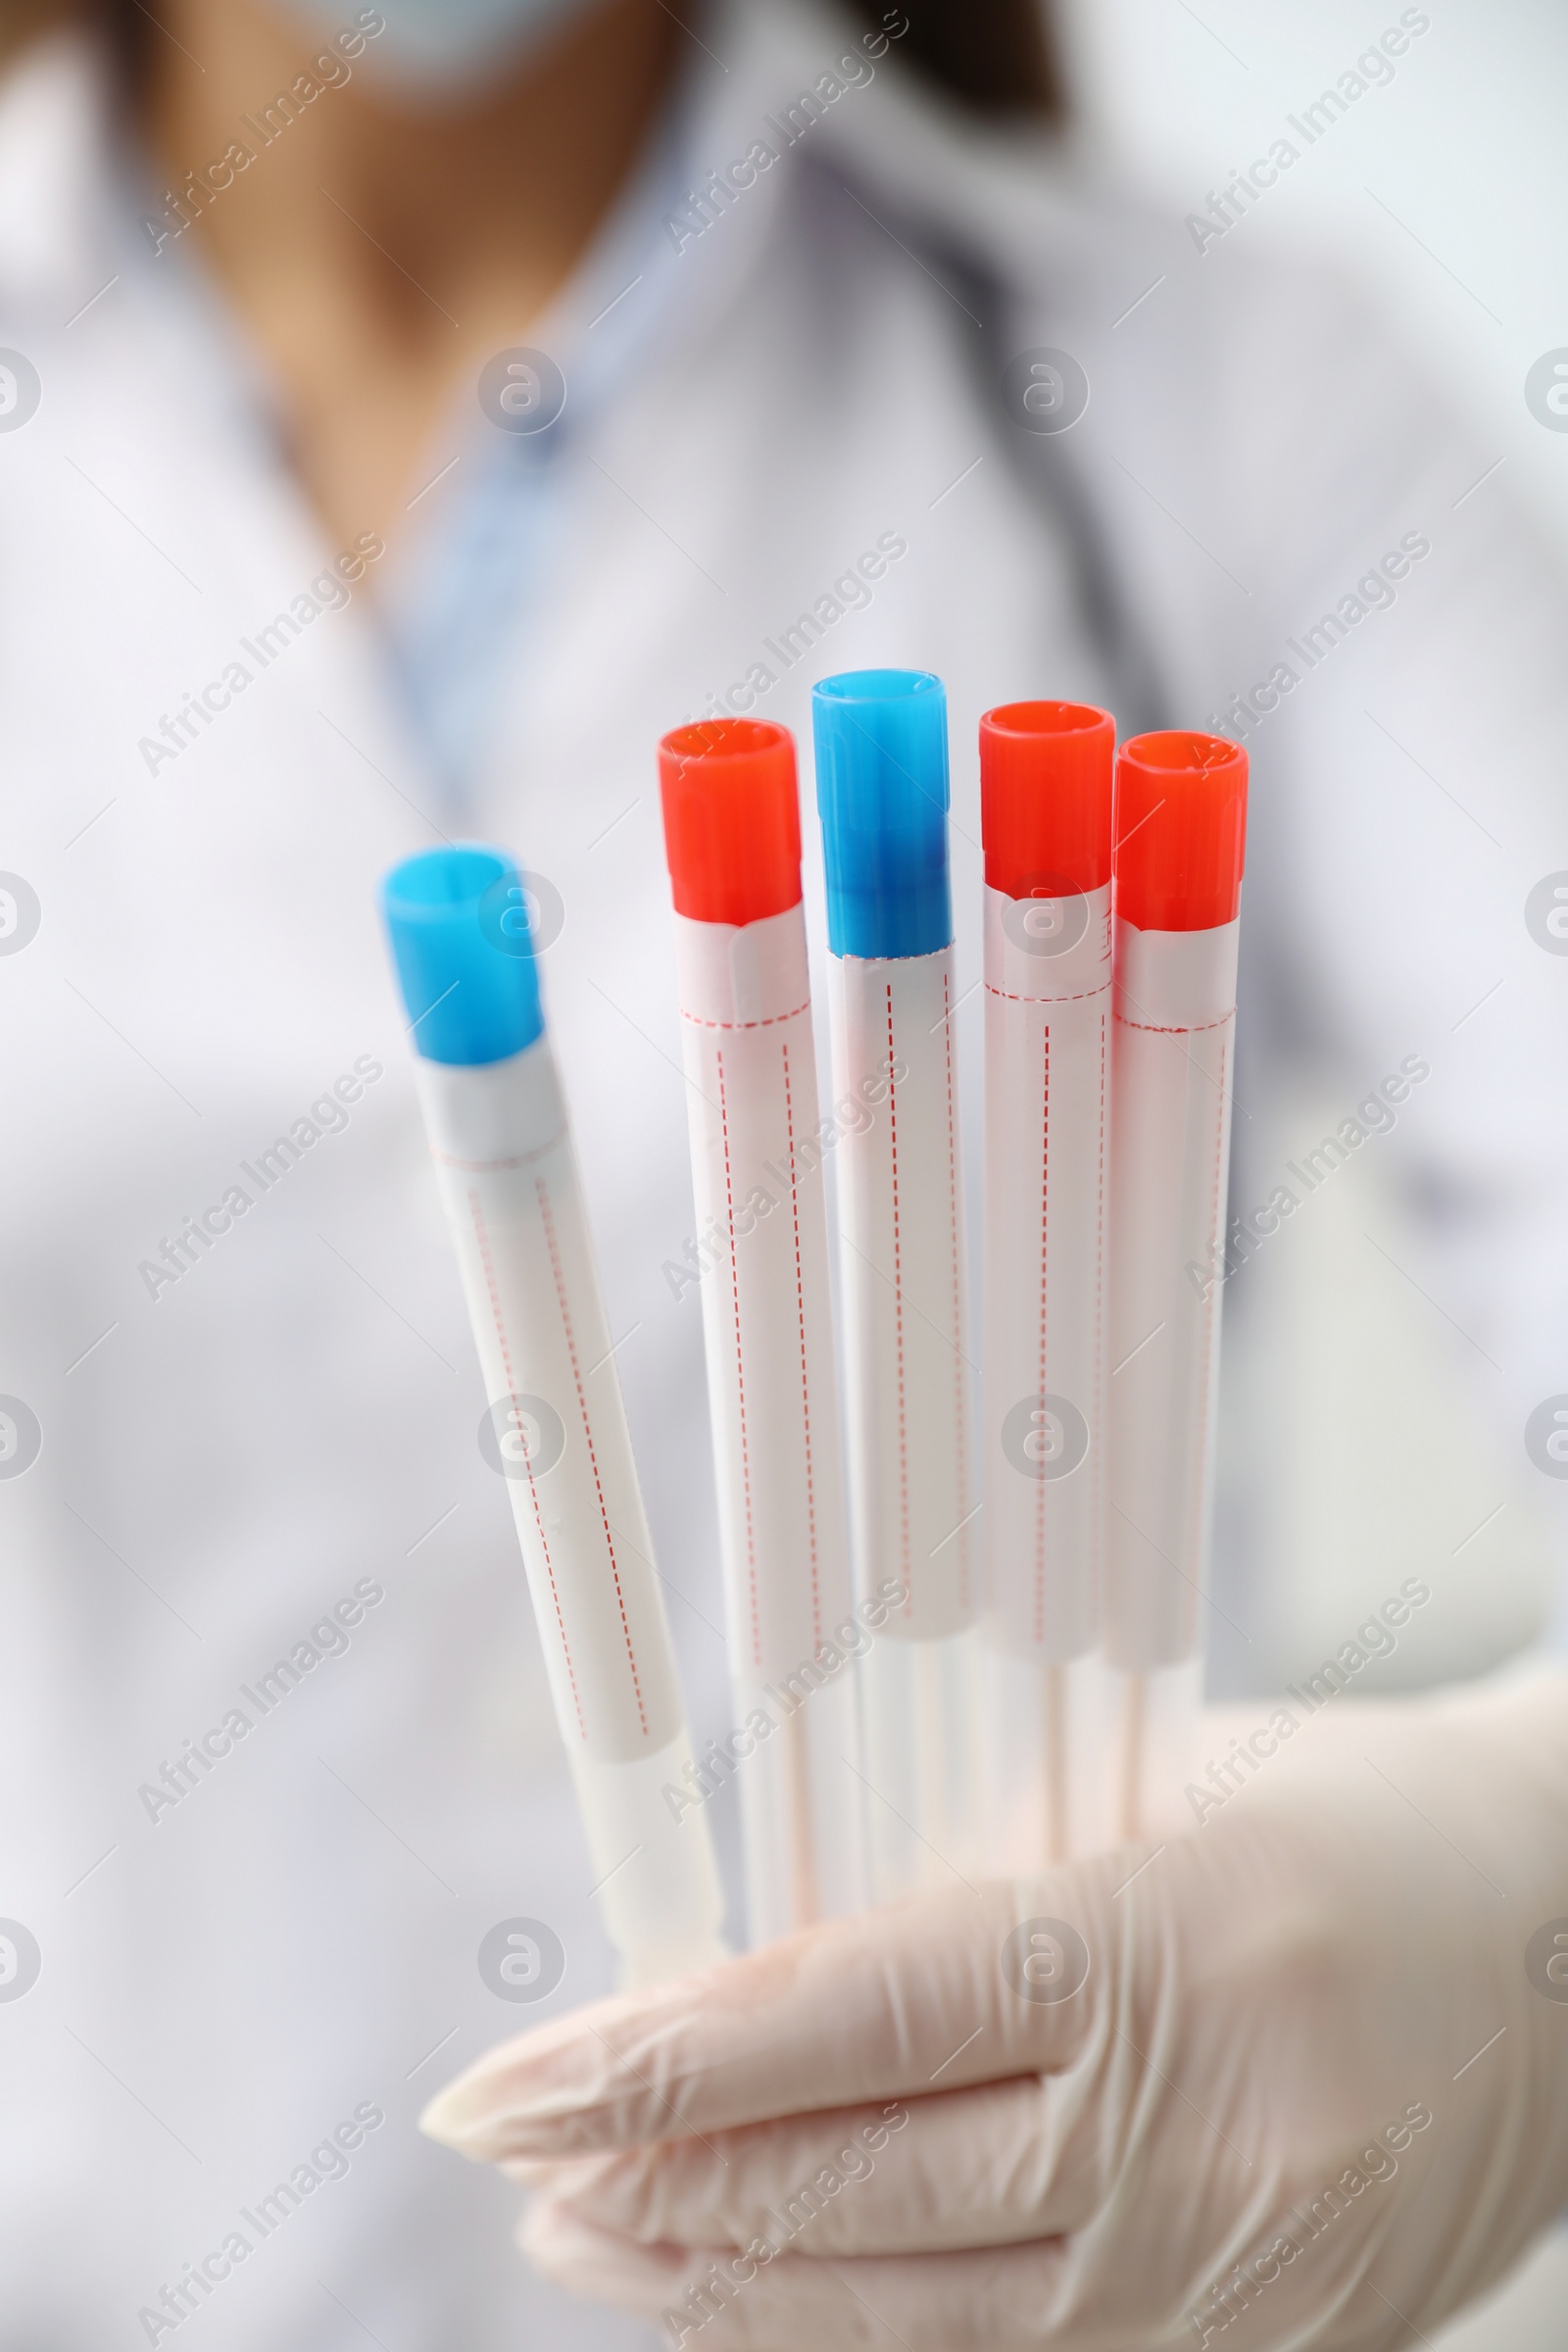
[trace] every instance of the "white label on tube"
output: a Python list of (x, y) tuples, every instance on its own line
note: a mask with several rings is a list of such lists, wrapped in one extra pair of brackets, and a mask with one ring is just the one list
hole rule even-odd
[(808, 1011), (809, 986), (803, 906), (799, 905), (778, 914), (741, 926), (674, 917), (678, 987), (683, 1014), (690, 1022), (737, 1030), (788, 1020)]
[(952, 948), (927, 956), (894, 959), (831, 958), (835, 1098), (861, 1106), (863, 1122), (842, 1133), (837, 1152), (852, 1516), (858, 1576), (863, 1592), (902, 1584), (908, 1597), (888, 1619), (886, 1635), (930, 1642), (961, 1632), (978, 1618), (979, 1593), (969, 1368), (966, 1361), (956, 1102)]
[(499, 1063), (470, 1068), (416, 1061), (420, 1098), (491, 1406), (495, 1459), (507, 1478), (558, 1717), (568, 1751), (605, 1762), (638, 1761), (675, 1739), (683, 1721), (671, 1650), (560, 1089), (544, 1037)]
[(1115, 924), (1110, 1217), (1113, 1240), (1109, 1323), (1110, 1496), (1104, 1643), (1112, 1665), (1134, 1674), (1175, 1664), (1196, 1652), (1210, 1511), (1218, 1365), (1218, 1315), (1227, 1182), (1238, 923), (1193, 932), (1145, 932), (1119, 919)]
[(674, 919), (698, 1226), (714, 1247), (702, 1294), (732, 1655), (735, 1678), (754, 1687), (778, 1681), (812, 1661), (851, 1609), (828, 1275), (823, 1164), (838, 1123), (819, 1119), (803, 909), (799, 906), (742, 927)]
[(1015, 900), (988, 887), (985, 906), (986, 1056), (985, 1539), (992, 1641), (1004, 1654), (1042, 1664), (1068, 1661), (1094, 1646), (1105, 1513), (1104, 1322), (1111, 982), (1110, 889), (1053, 901)]

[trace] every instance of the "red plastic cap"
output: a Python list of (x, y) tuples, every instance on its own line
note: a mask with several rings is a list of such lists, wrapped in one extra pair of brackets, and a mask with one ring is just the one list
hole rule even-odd
[(1249, 760), (1245, 750), (1225, 737), (1174, 730), (1146, 734), (1122, 745), (1116, 762), (1115, 852), (1115, 911), (1140, 929), (1180, 931), (1216, 928), (1237, 916), (1245, 858)]
[(740, 926), (783, 911), (801, 902), (801, 843), (794, 741), (784, 726), (739, 718), (701, 721), (675, 729), (661, 739), (659, 758), (666, 854), (677, 913), (692, 919)]
[(1036, 701), (1001, 706), (983, 714), (979, 729), (983, 842), (987, 884), (1014, 899), (1102, 888), (1111, 878), (1114, 721), (1108, 712), (1073, 702)]

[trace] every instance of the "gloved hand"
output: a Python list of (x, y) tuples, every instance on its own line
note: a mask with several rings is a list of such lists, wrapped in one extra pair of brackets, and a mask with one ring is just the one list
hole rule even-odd
[(1568, 2198), (1568, 1677), (1502, 1693), (1379, 1709), (1347, 1701), (1324, 1740), (1313, 1725), (1191, 1835), (1026, 1881), (925, 1898), (819, 1929), (652, 1991), (598, 2003), (497, 2048), (434, 2100), (423, 2128), (470, 2156), (498, 2162), (540, 2192), (523, 2238), (534, 2264), (566, 2287), (664, 2322), (672, 2342), (706, 2347), (1071, 2348), (1321, 2346), (1362, 2352), (1408, 2345), (1500, 2275)]

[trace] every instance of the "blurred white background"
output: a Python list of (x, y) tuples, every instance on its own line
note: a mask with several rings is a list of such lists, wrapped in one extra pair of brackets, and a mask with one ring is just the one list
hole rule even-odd
[[(1513, 495), (1549, 511), (1556, 528), (1568, 537), (1568, 435), (1544, 431), (1524, 406), (1524, 374), (1540, 353), (1568, 342), (1568, 283), (1562, 243), (1568, 189), (1562, 93), (1568, 85), (1568, 13), (1544, 0), (1433, 0), (1430, 29), (1412, 42), (1391, 83), (1369, 90), (1228, 235), (1260, 251), (1327, 251), (1355, 265), (1430, 352), (1435, 381), (1486, 422), (1513, 477)], [(1402, 13), (1396, 0), (1065, 0), (1059, 12), (1074, 94), (1089, 135), (1117, 169), (1186, 215), (1256, 156)]]

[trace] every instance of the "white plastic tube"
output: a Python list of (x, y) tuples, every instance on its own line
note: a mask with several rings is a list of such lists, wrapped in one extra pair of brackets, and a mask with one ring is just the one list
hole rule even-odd
[(869, 1639), (852, 1611), (828, 1273), (823, 1163), (803, 908), (800, 905), (740, 926), (674, 917), (698, 1226), (721, 1243), (702, 1290), (736, 1718), (752, 1735), (736, 1770), (746, 1840), (751, 1940), (759, 1943), (864, 1901), (856, 1658)]
[(1105, 1511), (1105, 1324), (1111, 984), (1110, 887), (1019, 899), (988, 886), (985, 903), (986, 1095), (984, 1523), (990, 1607), (995, 1868), (1019, 1870), (1090, 1849), (1102, 1827), (1088, 1717), (1094, 1685), (1072, 1670), (1098, 1643)]
[(897, 1600), (862, 1666), (870, 1877), (879, 1901), (983, 1869), (985, 1847), (978, 1706), (982, 1602), (957, 1150), (953, 927), (948, 857), (949, 776), (945, 689), (930, 672), (872, 669), (820, 680), (812, 690), (813, 735), (826, 881), (835, 1103), (861, 1105), (867, 1115), (839, 1144), (837, 1174), (852, 1543), (862, 1605)]
[[(1119, 1835), (1131, 1837), (1192, 1820), (1181, 1798), (1200, 1691), (1219, 1366), (1219, 1271), (1226, 1211), (1239, 924), (1236, 918), (1245, 834), (1246, 755), (1219, 739), (1170, 734), (1124, 747), (1118, 764), (1117, 836), (1145, 833), (1140, 863), (1117, 864), (1112, 1071), (1110, 1360), (1110, 1503), (1104, 1650), (1121, 1683), (1114, 1771)], [(1166, 928), (1129, 918), (1166, 908), (1183, 918), (1220, 906), (1232, 919)]]
[(979, 1867), (983, 1837), (977, 1677), (981, 1592), (969, 1359), (965, 1353), (961, 1208), (956, 1138), (953, 953), (950, 946), (928, 955), (879, 959), (831, 957), (834, 1101), (862, 1104), (869, 1115), (838, 1144), (837, 1170), (853, 1539), (861, 1592), (903, 1594), (863, 1664), (872, 1889), (881, 1901)]
[[(492, 1060), (416, 1058), (416, 1085), (491, 1408), (495, 1465), (505, 1470), (559, 1726), (572, 1769), (605, 1927), (619, 1956), (623, 1987), (654, 1982), (721, 1956), (721, 1897), (705, 1815), (691, 1797), (691, 1749), (559, 1081), (535, 1012), (531, 1043)], [(512, 872), (497, 854), (463, 848), (411, 861), (389, 879), (387, 901), (395, 947), (399, 945), (398, 886), (416, 908), (418, 892), (446, 884), (464, 916), (476, 909), (478, 888)], [(419, 1044), (440, 1016), (419, 1020), (424, 985), (398, 956)], [(480, 998), (486, 982), (480, 954), (451, 986)]]

